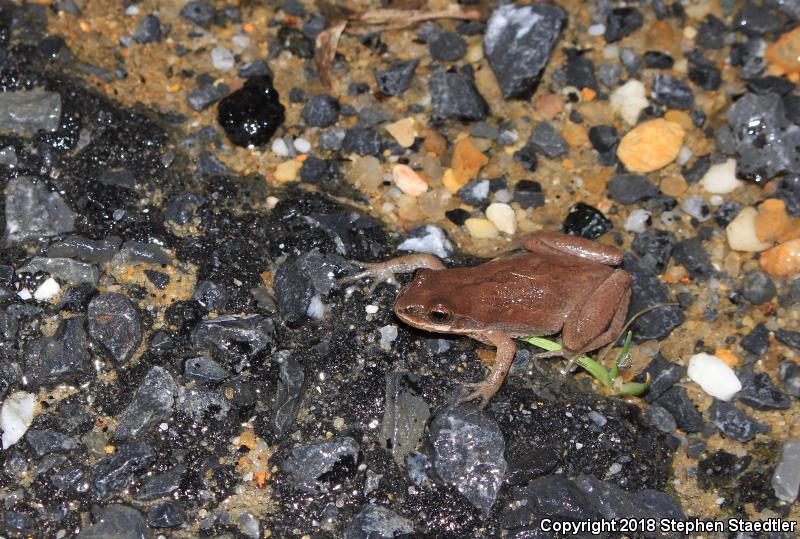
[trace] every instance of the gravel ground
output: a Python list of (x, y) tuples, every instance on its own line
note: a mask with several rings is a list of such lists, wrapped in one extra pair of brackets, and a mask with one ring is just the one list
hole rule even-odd
[[(48, 538), (267, 537), (561, 537), (544, 523), (607, 519), (797, 523), (800, 480), (800, 115), (800, 3), (795, 0), (507, 3), (438, 0), (337, 5), (300, 0), (256, 2), (48, 0), (21, 5), (0, 1), (0, 180), (4, 193), (0, 263), (0, 536)], [(515, 250), (526, 233), (558, 230), (619, 247), (634, 284), (628, 317), (661, 303), (632, 322), (633, 347), (617, 382), (608, 387), (582, 370), (563, 376), (561, 360), (533, 360), (538, 348), (521, 342), (510, 375), (485, 410), (457, 403), (462, 384), (482, 380), (495, 352), (469, 338), (426, 333), (403, 324), (392, 312), (396, 287), (341, 282), (362, 261), (377, 261), (412, 252), (435, 254), (449, 266), (475, 265)], [(603, 532), (599, 536), (679, 537), (679, 529)], [(789, 530), (740, 533), (731, 528), (717, 537), (795, 537)], [(651, 382), (642, 396), (617, 395), (621, 382)]]

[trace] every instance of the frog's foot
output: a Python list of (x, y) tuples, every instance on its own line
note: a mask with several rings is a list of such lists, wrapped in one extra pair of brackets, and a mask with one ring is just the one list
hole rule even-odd
[(466, 395), (458, 399), (457, 403), (460, 404), (475, 400), (480, 400), (479, 407), (481, 409), (485, 409), (490, 399), (492, 398), (499, 388), (490, 383), (484, 382), (462, 384), (462, 388), (468, 391)]
[(377, 287), (384, 283), (391, 284), (399, 289), (399, 283), (396, 279), (396, 273), (393, 268), (385, 263), (367, 263), (354, 261), (353, 263), (362, 269), (351, 275), (346, 276), (338, 280), (338, 284), (345, 286), (361, 280), (365, 278), (371, 278), (372, 281), (369, 287), (369, 294), (373, 294)]

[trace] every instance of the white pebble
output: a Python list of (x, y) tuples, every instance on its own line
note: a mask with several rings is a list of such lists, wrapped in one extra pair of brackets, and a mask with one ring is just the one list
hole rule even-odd
[(716, 194), (709, 197), (709, 204), (713, 206), (720, 206), (723, 204), (724, 200), (723, 196), (717, 195)]
[(637, 233), (641, 233), (645, 231), (651, 219), (651, 214), (649, 211), (638, 208), (631, 211), (624, 226), (626, 231)]
[(508, 234), (514, 234), (516, 230), (516, 223), (514, 210), (508, 204), (496, 202), (489, 205), (485, 212), (487, 219), (492, 222), (497, 229)]
[(59, 294), (60, 290), (60, 286), (56, 280), (50, 277), (39, 285), (33, 295), (36, 300), (43, 301), (49, 300)]
[(424, 235), (420, 235), (406, 239), (398, 245), (397, 249), (419, 253), (432, 254), (440, 258), (447, 258), (453, 251), (453, 245), (442, 229), (437, 226), (431, 225), (425, 225)]
[(687, 372), (688, 377), (702, 388), (706, 393), (723, 401), (730, 401), (738, 391), (742, 390), (742, 385), (735, 373), (728, 365), (716, 356), (705, 353), (699, 353), (690, 357)]
[(211, 52), (212, 64), (215, 69), (222, 71), (227, 71), (233, 68), (235, 61), (233, 53), (228, 49), (224, 47), (214, 47)]
[(736, 159), (727, 159), (724, 163), (712, 165), (703, 177), (701, 183), (706, 192), (717, 194), (726, 194), (731, 192), (739, 186), (742, 182), (736, 178)]
[(24, 288), (17, 292), (18, 297), (20, 297), (23, 301), (27, 301), (33, 297), (31, 293), (27, 288)]
[(311, 150), (311, 146), (310, 142), (306, 139), (302, 137), (297, 137), (299, 138), (295, 139), (293, 144), (295, 149), (300, 153), (307, 154)]
[(276, 155), (280, 157), (287, 157), (289, 154), (289, 150), (287, 146), (285, 141), (281, 138), (276, 138), (272, 143), (271, 147), (271, 151)]
[(638, 80), (632, 79), (627, 82), (618, 88), (611, 94), (609, 102), (612, 110), (618, 114), (630, 125), (636, 124), (640, 114), (649, 104), (646, 95), (646, 90), (644, 84)]
[(754, 207), (745, 207), (739, 213), (734, 220), (730, 222), (726, 228), (726, 235), (730, 248), (737, 251), (754, 252), (763, 251), (772, 245), (758, 239), (755, 226), (755, 218), (758, 212)]
[(32, 423), (35, 403), (35, 396), (30, 393), (20, 391), (12, 394), (7, 397), (0, 410), (0, 427), (3, 431), (2, 438), (2, 443), (3, 449), (6, 449), (20, 440)]
[(607, 60), (616, 60), (619, 56), (619, 48), (615, 45), (608, 45), (603, 49), (602, 54), (603, 58)]
[(702, 195), (694, 195), (687, 198), (682, 204), (681, 209), (687, 214), (702, 222), (707, 220), (711, 217), (711, 213)]
[(381, 337), (380, 341), (380, 345), (383, 350), (387, 350), (391, 347), (391, 343), (396, 339), (398, 334), (398, 330), (397, 326), (392, 325), (388, 325), (383, 327), (379, 328), (379, 330)]
[(317, 294), (312, 297), (308, 307), (306, 313), (310, 318), (317, 320), (322, 318), (324, 314), (325, 310), (325, 306), (321, 299), (320, 295)]
[(494, 193), (493, 200), (494, 202), (505, 203), (509, 203), (513, 200), (513, 196), (511, 192), (507, 189), (501, 189)]
[(243, 35), (235, 35), (231, 40), (233, 46), (239, 49), (243, 49), (249, 46), (250, 42), (250, 37)]
[(138, 6), (134, 5), (129, 5), (125, 10), (125, 15), (130, 16), (134, 16), (139, 14), (140, 10)]
[(377, 305), (373, 305), (371, 304), (364, 307), (367, 314), (374, 314), (378, 312), (379, 308)]
[(600, 36), (604, 34), (606, 28), (604, 24), (597, 23), (599, 24), (593, 24), (587, 29), (587, 33), (592, 36)]

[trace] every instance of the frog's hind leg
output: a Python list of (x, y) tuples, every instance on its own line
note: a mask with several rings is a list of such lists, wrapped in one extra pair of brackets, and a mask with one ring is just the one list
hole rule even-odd
[(582, 237), (549, 232), (539, 232), (526, 237), (522, 243), (524, 248), (531, 252), (541, 254), (557, 254), (574, 256), (608, 265), (617, 265), (621, 263), (623, 258), (622, 253), (619, 249), (592, 241)]
[(615, 270), (607, 279), (596, 288), (586, 301), (579, 305), (569, 314), (562, 331), (562, 335), (564, 346), (563, 355), (572, 361), (582, 354), (599, 348), (611, 342), (618, 337), (624, 326), (631, 294), (631, 276), (623, 270)]

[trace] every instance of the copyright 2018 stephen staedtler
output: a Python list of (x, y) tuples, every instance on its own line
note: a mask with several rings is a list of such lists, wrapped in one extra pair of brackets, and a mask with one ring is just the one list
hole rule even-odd
[(792, 533), (797, 530), (797, 521), (774, 518), (762, 520), (749, 520), (734, 518), (726, 520), (705, 520), (696, 518), (684, 520), (665, 518), (590, 519), (578, 521), (567, 521), (545, 518), (539, 521), (539, 526), (542, 531), (569, 534), (597, 534), (614, 532), (621, 533), (682, 533), (686, 534), (722, 532), (772, 533), (777, 532)]

